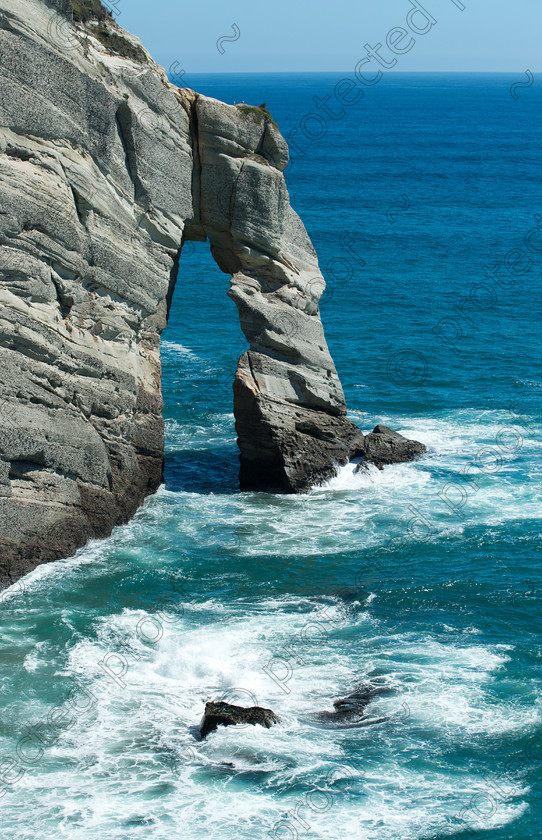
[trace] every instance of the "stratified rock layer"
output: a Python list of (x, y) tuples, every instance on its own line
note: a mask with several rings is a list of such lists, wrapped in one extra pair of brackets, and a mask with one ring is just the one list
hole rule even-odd
[(353, 450), (362, 445), (363, 437), (359, 429), (347, 418), (344, 394), (324, 336), (317, 304), (325, 286), (312, 244), (297, 214), (292, 210), (282, 173), (288, 162), (288, 147), (276, 128), (259, 108), (235, 108), (197, 95), (195, 102), (199, 164), (201, 168), (199, 222), (209, 239), (215, 261), (233, 277), (229, 294), (238, 307), (241, 326), (251, 348), (241, 357), (234, 385), (234, 404), (241, 463), (240, 480), (242, 489), (302, 491), (334, 474), (337, 465), (346, 463)]
[(231, 290), (250, 349), (241, 357), (234, 388), (234, 405), (241, 458), (241, 487), (298, 492), (328, 477), (355, 452), (363, 451), (363, 434), (347, 418), (343, 392), (323, 334), (317, 303), (325, 287), (314, 250), (299, 218), (291, 208), (283, 174), (289, 156), (286, 144), (265, 110), (231, 106), (173, 86), (137, 40), (110, 21), (73, 25), (70, 0), (0, 0), (1, 101), (0, 119), (0, 580), (6, 584), (41, 562), (69, 555), (89, 538), (108, 535), (115, 524), (125, 522), (162, 480), (164, 438), (159, 341), (167, 319), (184, 241), (209, 239), (215, 261), (232, 277)]

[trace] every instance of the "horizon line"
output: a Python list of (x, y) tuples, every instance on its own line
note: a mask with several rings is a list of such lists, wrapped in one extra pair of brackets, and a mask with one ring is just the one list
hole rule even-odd
[[(231, 75), (301, 75), (305, 74), (318, 75), (341, 74), (351, 74), (352, 71), (346, 70), (264, 70), (210, 71), (191, 70), (193, 71), (182, 71), (187, 75), (214, 75), (218, 76)], [(439, 74), (456, 75), (507, 75), (516, 73), (521, 74), (527, 72), (519, 70), (407, 70), (387, 70), (382, 76), (413, 75), (435, 75)], [(166, 75), (177, 75), (168, 71)], [(534, 74), (542, 71), (528, 71)], [(166, 67), (163, 64), (159, 66)]]

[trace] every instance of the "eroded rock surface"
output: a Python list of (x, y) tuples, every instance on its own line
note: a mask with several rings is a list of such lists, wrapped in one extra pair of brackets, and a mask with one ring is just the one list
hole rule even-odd
[(241, 358), (234, 386), (234, 404), (241, 457), (241, 488), (298, 492), (328, 477), (355, 452), (363, 449), (363, 433), (347, 418), (344, 395), (325, 340), (317, 303), (325, 286), (313, 247), (301, 222), (290, 205), (283, 175), (288, 159), (287, 145), (263, 109), (230, 106), (172, 85), (137, 39), (107, 20), (73, 24), (71, 0), (0, 0), (0, 388), (0, 579), (4, 585), (44, 561), (67, 556), (90, 537), (107, 536), (114, 525), (125, 522), (162, 480), (164, 434), (159, 339), (166, 324), (184, 241), (208, 239), (219, 267), (232, 276), (231, 289), (250, 348)]
[(414, 460), (421, 456), (426, 450), (425, 445), (418, 441), (411, 440), (383, 425), (377, 425), (370, 434), (365, 435), (363, 446), (363, 455), (364, 459), (356, 468), (356, 472), (363, 470), (369, 462), (381, 469), (386, 465)]
[(280, 722), (280, 718), (271, 710), (266, 708), (257, 706), (251, 707), (242, 707), (222, 702), (211, 702), (206, 703), (204, 715), (200, 725), (200, 735), (204, 740), (210, 732), (216, 731), (219, 725), (225, 726), (236, 725), (258, 725), (268, 728)]

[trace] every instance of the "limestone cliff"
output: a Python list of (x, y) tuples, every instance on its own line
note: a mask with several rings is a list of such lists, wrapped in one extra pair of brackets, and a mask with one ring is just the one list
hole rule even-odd
[(125, 522), (162, 481), (163, 433), (159, 336), (165, 327), (183, 245), (188, 240), (209, 240), (215, 260), (232, 278), (230, 291), (251, 349), (241, 357), (234, 387), (235, 414), (241, 457), (240, 486), (297, 492), (331, 475), (337, 466), (363, 450), (363, 434), (347, 418), (343, 392), (324, 337), (317, 304), (324, 286), (311, 240), (290, 204), (282, 172), (288, 163), (288, 147), (267, 113), (257, 108), (230, 106), (172, 85), (139, 42), (109, 20), (84, 19), (70, 0), (0, 0), (1, 99), (0, 111), (0, 579), (8, 582), (41, 562), (68, 555), (90, 537), (107, 535), (115, 524)]

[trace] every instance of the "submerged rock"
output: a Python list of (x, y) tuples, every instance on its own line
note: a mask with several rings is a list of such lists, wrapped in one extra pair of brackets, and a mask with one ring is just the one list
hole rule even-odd
[(219, 725), (225, 726), (243, 724), (259, 725), (268, 728), (280, 722), (280, 718), (270, 709), (257, 706), (247, 708), (229, 704), (224, 702), (211, 702), (206, 702), (205, 711), (200, 726), (200, 733), (203, 740), (211, 732), (216, 730)]
[(346, 697), (333, 702), (334, 712), (327, 711), (318, 713), (317, 717), (320, 723), (336, 728), (356, 726), (365, 726), (386, 721), (387, 717), (374, 717), (364, 711), (374, 697), (390, 694), (394, 691), (387, 686), (363, 685)]
[(358, 464), (355, 470), (356, 473), (365, 469), (367, 464), (373, 464), (380, 469), (385, 465), (411, 461), (421, 456), (426, 450), (425, 445), (420, 442), (406, 438), (400, 434), (383, 425), (377, 425), (371, 433), (365, 435), (362, 452), (364, 460)]

